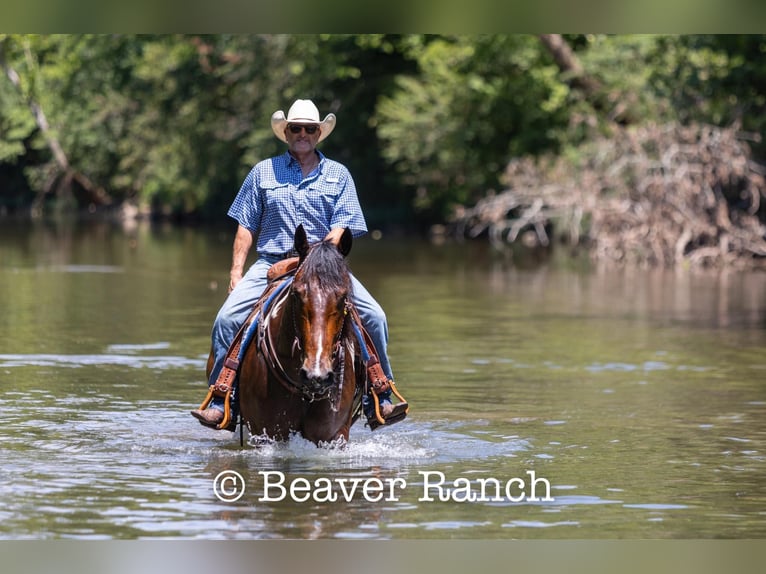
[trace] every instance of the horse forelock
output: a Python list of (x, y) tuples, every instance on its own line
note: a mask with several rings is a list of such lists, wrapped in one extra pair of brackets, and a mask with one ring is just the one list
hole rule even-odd
[(300, 266), (299, 272), (296, 276), (296, 281), (316, 281), (321, 288), (339, 290), (348, 289), (350, 285), (349, 271), (343, 255), (339, 252), (336, 246), (329, 242), (323, 241), (313, 246)]

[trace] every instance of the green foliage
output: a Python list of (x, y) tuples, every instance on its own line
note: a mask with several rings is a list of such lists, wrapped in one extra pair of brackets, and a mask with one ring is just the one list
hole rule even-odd
[[(35, 126), (32, 116), (24, 111), (20, 106), (9, 106), (7, 112), (0, 116), (0, 163), (7, 163), (14, 164), (18, 158), (25, 153), (25, 149), (24, 142), (34, 130)], [(14, 98), (14, 94), (0, 94), (0, 102), (11, 100)]]
[[(310, 97), (324, 114), (332, 111), (339, 117), (336, 131), (322, 146), (323, 151), (349, 166), (356, 179), (362, 203), (373, 226), (444, 218), (455, 204), (467, 204), (503, 185), (502, 173), (511, 158), (548, 153), (577, 153), (577, 145), (608, 132), (614, 122), (639, 124), (646, 121), (697, 120), (725, 124), (737, 121), (754, 134), (762, 134), (766, 118), (766, 65), (764, 36), (566, 36), (587, 75), (599, 82), (599, 95), (580, 90), (562, 71), (537, 37), (529, 35), (324, 35), (0, 35), (3, 74), (0, 78), (0, 205), (28, 204), (47, 193), (60, 193), (63, 174), (51, 151), (51, 139), (58, 141), (72, 169), (103, 189), (114, 204), (129, 200), (168, 214), (221, 217), (252, 164), (284, 149), (271, 132), (269, 118), (276, 109), (286, 110), (296, 97)], [(73, 199), (81, 206), (104, 200), (75, 182)], [(40, 130), (31, 109), (36, 105), (44, 112), (50, 128), (47, 135)], [(7, 78), (9, 69), (18, 74), (16, 85)]]
[(384, 143), (383, 155), (400, 172), (402, 183), (415, 188), (415, 208), (429, 210), (437, 217), (443, 215), (452, 204), (472, 201), (499, 183), (498, 178), (509, 158), (522, 153), (534, 153), (553, 148), (559, 143), (557, 134), (565, 125), (568, 88), (558, 80), (555, 68), (545, 60), (539, 43), (533, 36), (505, 36), (420, 37), (421, 46), (412, 50), (418, 55), (419, 68), (416, 73), (397, 77), (397, 90), (392, 96), (381, 98), (377, 110), (378, 135)]
[[(744, 131), (751, 132), (759, 141), (766, 130), (766, 35), (703, 35), (697, 36), (662, 37), (658, 42), (656, 51), (648, 61), (647, 67), (654, 89), (672, 105), (682, 122), (701, 121), (723, 126), (738, 123)], [(766, 150), (761, 140), (756, 147), (762, 157)]]
[[(22, 82), (21, 89), (15, 88), (6, 76), (6, 71), (2, 70), (2, 78), (0, 78), (0, 163), (16, 164), (19, 158), (26, 152), (25, 141), (31, 137), (35, 130), (35, 122), (24, 100), (24, 93), (28, 88)], [(18, 45), (9, 35), (0, 35), (0, 63), (3, 63), (14, 57), (18, 57)]]

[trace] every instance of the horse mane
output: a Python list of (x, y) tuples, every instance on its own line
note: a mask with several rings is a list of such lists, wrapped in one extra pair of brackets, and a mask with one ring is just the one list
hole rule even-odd
[(300, 266), (301, 274), (314, 279), (318, 283), (320, 288), (327, 289), (346, 289), (350, 288), (349, 270), (344, 257), (335, 245), (328, 241), (323, 241), (316, 244), (311, 248)]

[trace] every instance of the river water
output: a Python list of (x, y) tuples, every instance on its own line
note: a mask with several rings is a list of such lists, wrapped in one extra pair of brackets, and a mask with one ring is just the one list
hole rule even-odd
[[(20, 223), (0, 220), (0, 452), (0, 539), (275, 538), (427, 539), (590, 538), (759, 538), (766, 530), (766, 274), (580, 270), (564, 261), (526, 264), (496, 256), (483, 244), (439, 245), (387, 237), (357, 240), (349, 260), (355, 273), (386, 309), (391, 333), (390, 353), (399, 387), (413, 407), (407, 421), (372, 433), (358, 422), (346, 449), (320, 450), (297, 438), (283, 445), (240, 447), (238, 433), (214, 432), (199, 425), (188, 413), (205, 396), (204, 370), (211, 322), (225, 294), (233, 231), (140, 225)], [(342, 494), (358, 484), (347, 501)]]

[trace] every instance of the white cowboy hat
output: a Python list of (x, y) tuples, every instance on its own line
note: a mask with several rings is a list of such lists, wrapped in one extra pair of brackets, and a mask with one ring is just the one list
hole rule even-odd
[(311, 100), (305, 100), (297, 99), (290, 108), (287, 117), (281, 109), (272, 115), (271, 122), (271, 126), (274, 133), (277, 138), (286, 143), (285, 128), (289, 123), (302, 124), (316, 124), (320, 126), (321, 133), (317, 142), (320, 142), (329, 136), (336, 124), (336, 117), (333, 113), (329, 113), (324, 120), (320, 122), (318, 109)]

